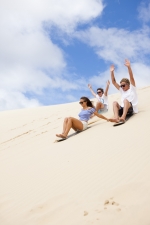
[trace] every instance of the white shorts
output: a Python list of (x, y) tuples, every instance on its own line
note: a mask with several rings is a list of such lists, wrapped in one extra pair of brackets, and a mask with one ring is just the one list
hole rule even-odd
[(83, 130), (87, 129), (88, 125), (88, 122), (84, 121), (81, 121), (83, 125)]
[(108, 112), (108, 109), (106, 104), (104, 104), (104, 108), (103, 108), (99, 110), (98, 111), (99, 114), (102, 114)]

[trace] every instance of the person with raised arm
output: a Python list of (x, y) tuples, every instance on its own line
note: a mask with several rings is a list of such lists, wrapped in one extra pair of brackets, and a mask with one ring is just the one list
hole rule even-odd
[(98, 114), (95, 108), (90, 100), (86, 97), (81, 97), (79, 103), (82, 107), (82, 108), (79, 114), (78, 113), (79, 119), (77, 119), (73, 117), (66, 117), (64, 120), (63, 126), (63, 130), (61, 134), (56, 134), (57, 137), (61, 138), (66, 139), (71, 128), (75, 130), (76, 131), (82, 131), (86, 129), (87, 129), (88, 125), (88, 120), (89, 120), (91, 115), (93, 114), (102, 119), (108, 121), (110, 120), (102, 115)]
[(108, 91), (110, 83), (109, 79), (106, 84), (105, 92), (102, 88), (97, 88), (97, 94), (93, 91), (92, 87), (89, 83), (88, 86), (93, 96), (96, 97), (97, 101), (98, 100), (96, 104), (96, 111), (101, 114), (107, 112), (108, 110)]
[(131, 67), (130, 61), (127, 58), (124, 65), (127, 67), (130, 79), (124, 78), (121, 79), (120, 84), (120, 85), (117, 83), (114, 75), (115, 66), (113, 65), (110, 66), (110, 69), (112, 84), (120, 91), (121, 95), (121, 105), (119, 105), (119, 103), (117, 101), (113, 102), (113, 106), (114, 118), (109, 120), (112, 122), (116, 122), (117, 123), (121, 122), (125, 122), (126, 115), (131, 115), (134, 113), (138, 113), (138, 99), (136, 90), (136, 86), (135, 81)]

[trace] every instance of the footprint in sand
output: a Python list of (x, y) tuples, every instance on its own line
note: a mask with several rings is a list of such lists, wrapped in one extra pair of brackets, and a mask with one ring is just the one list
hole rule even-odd
[[(100, 209), (97, 209), (92, 212), (90, 212), (90, 213), (90, 220), (92, 215), (92, 218), (96, 220), (100, 220), (101, 216), (101, 212), (103, 215), (104, 210), (105, 212), (114, 211), (121, 212), (121, 208), (119, 203), (114, 200), (114, 198), (110, 198), (106, 200), (105, 201), (101, 206), (101, 207), (98, 208)], [(87, 216), (89, 215), (89, 212), (88, 211), (84, 211), (83, 214), (83, 216)], [(87, 217), (86, 220), (88, 220), (89, 218), (89, 217)]]
[(44, 205), (40, 205), (35, 208), (30, 210), (30, 213), (37, 213), (35, 212), (39, 213), (42, 212), (45, 206)]
[(84, 216), (87, 216), (88, 214), (88, 212), (86, 211), (84, 211)]
[(111, 199), (105, 200), (104, 204), (104, 208), (106, 211), (106, 209), (111, 207), (112, 208), (111, 206), (114, 206), (114, 209), (118, 210), (116, 211), (121, 211), (121, 209), (117, 206), (119, 206), (119, 202), (118, 204), (113, 198), (109, 198)]

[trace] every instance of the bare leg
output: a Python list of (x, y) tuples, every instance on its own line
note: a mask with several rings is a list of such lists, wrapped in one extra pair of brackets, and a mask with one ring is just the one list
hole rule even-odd
[(63, 129), (62, 134), (56, 134), (57, 137), (66, 138), (64, 135), (67, 125), (69, 117), (66, 117), (64, 120), (63, 125)]
[(63, 126), (63, 130), (62, 134), (64, 134), (68, 121), (68, 117), (67, 116), (64, 120)]
[(125, 98), (124, 103), (123, 114), (120, 118), (119, 120), (124, 122), (126, 117), (126, 115), (128, 111), (128, 110), (131, 106), (130, 102), (126, 99)]
[[(62, 134), (64, 134), (67, 126), (68, 120), (70, 118), (66, 117), (63, 124), (63, 130)], [(72, 126), (72, 130), (73, 128), (76, 132), (78, 129), (76, 129), (76, 128)]]
[[(97, 111), (101, 109), (104, 108), (104, 104), (100, 102), (97, 102), (96, 107), (96, 111), (99, 112)], [(92, 118), (96, 115), (93, 114), (89, 117)]]
[(77, 129), (82, 131), (83, 129), (83, 125), (81, 121), (77, 119), (72, 117), (67, 117), (69, 118), (65, 118), (63, 128), (63, 133), (61, 134), (56, 134), (57, 137), (66, 138), (71, 128), (75, 129), (73, 130), (77, 130)]
[(119, 120), (119, 116), (118, 111), (119, 113), (120, 105), (118, 104), (119, 103), (115, 101), (114, 103), (113, 101), (113, 106), (114, 118), (109, 120), (112, 122), (117, 122), (118, 124)]
[(97, 111), (101, 109), (104, 108), (104, 104), (100, 102), (97, 102), (96, 107), (96, 111), (99, 112)]

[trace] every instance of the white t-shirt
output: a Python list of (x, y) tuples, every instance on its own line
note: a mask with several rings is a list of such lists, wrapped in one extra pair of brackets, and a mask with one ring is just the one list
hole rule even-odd
[(106, 96), (103, 94), (101, 98), (97, 93), (96, 97), (98, 101), (104, 103), (102, 104), (106, 105), (106, 106), (108, 110), (108, 96)]
[(130, 102), (132, 103), (134, 113), (138, 113), (138, 106), (137, 108), (138, 103), (138, 99), (136, 89), (136, 87), (131, 84), (130, 83), (130, 88), (126, 91), (122, 91), (124, 90), (120, 87), (119, 91), (121, 92), (121, 107), (124, 107), (124, 102), (122, 102), (126, 99)]

